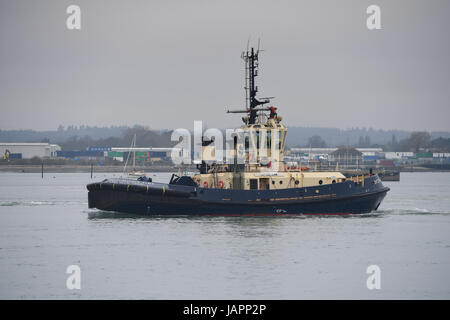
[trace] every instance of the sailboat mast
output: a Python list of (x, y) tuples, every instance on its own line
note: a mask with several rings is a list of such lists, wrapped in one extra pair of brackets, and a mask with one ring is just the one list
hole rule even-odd
[(133, 143), (133, 170), (137, 170), (135, 168), (135, 157), (136, 155), (135, 156), (136, 151), (135, 153), (136, 145), (136, 134), (134, 134)]

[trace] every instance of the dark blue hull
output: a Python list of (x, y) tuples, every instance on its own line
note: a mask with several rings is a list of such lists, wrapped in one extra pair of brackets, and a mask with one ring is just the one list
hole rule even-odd
[(229, 216), (252, 215), (287, 215), (310, 214), (356, 214), (369, 213), (376, 210), (390, 188), (383, 186), (377, 175), (365, 179), (364, 184), (358, 184), (352, 181), (314, 187), (273, 190), (241, 190), (209, 189), (167, 184), (141, 182), (123, 179), (113, 179), (87, 185), (88, 191), (89, 207), (101, 210), (150, 215), (222, 215)]

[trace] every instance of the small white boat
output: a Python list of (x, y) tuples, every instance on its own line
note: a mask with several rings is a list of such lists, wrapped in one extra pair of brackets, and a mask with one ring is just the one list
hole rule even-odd
[(135, 133), (132, 143), (132, 148), (129, 148), (133, 150), (133, 170), (130, 172), (128, 174), (129, 177), (139, 177), (146, 176), (146, 173), (142, 171), (136, 170), (136, 151), (135, 153), (136, 145), (136, 135)]
[(131, 171), (128, 175), (132, 177), (135, 177), (146, 176), (146, 173), (142, 171)]

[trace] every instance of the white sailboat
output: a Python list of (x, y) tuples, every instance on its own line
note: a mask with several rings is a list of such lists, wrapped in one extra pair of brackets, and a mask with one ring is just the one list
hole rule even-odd
[(136, 134), (134, 134), (132, 145), (133, 153), (133, 170), (127, 174), (131, 177), (137, 177), (146, 176), (145, 172), (137, 170), (136, 169)]

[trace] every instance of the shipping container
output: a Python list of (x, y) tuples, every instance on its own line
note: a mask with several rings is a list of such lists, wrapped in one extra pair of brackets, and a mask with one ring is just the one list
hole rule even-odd
[(107, 156), (110, 157), (114, 157), (112, 158), (118, 157), (122, 157), (123, 159), (124, 153), (122, 152), (112, 151), (108, 151), (110, 152), (107, 152)]
[(433, 158), (433, 153), (427, 152), (422, 152), (420, 153), (416, 153), (416, 157), (419, 158)]
[(379, 157), (376, 155), (363, 155), (363, 160), (366, 161), (374, 161), (378, 160)]
[(87, 151), (111, 151), (112, 147), (89, 147), (88, 146)]
[(57, 157), (69, 158), (86, 157), (103, 157), (104, 155), (104, 153), (100, 151), (57, 151)]
[(381, 166), (390, 167), (394, 166), (394, 161), (392, 160), (385, 160), (381, 159), (380, 161), (379, 159), (379, 163)]
[(22, 159), (22, 153), (12, 153), (10, 154), (9, 155), (9, 159)]

